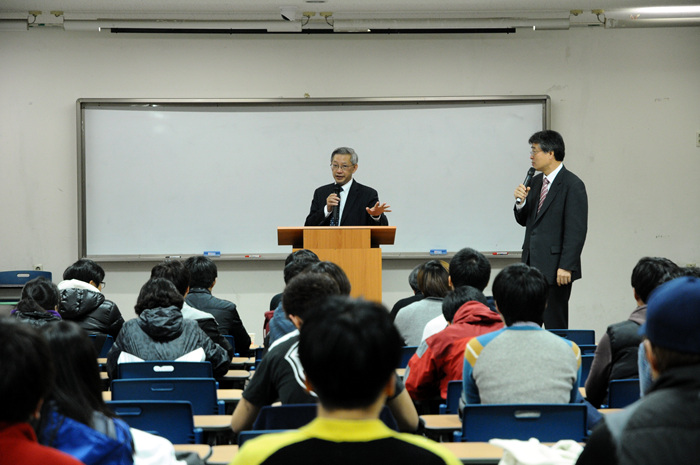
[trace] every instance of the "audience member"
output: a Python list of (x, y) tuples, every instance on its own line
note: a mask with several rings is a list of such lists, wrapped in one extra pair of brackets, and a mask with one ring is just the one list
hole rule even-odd
[[(483, 293), (490, 279), (491, 265), (484, 255), (477, 251), (471, 248), (463, 248), (454, 255), (450, 262), (449, 269), (449, 283), (452, 288), (457, 288), (463, 286), (470, 286), (475, 288)], [(447, 326), (448, 322), (441, 314), (427, 323), (424, 329), (422, 337), (422, 341), (442, 330)], [(487, 305), (495, 312), (495, 308), (492, 297), (487, 297)]]
[(299, 342), (299, 358), (306, 374), (306, 386), (319, 395), (318, 417), (309, 424), (297, 430), (283, 433), (265, 435), (247, 442), (235, 457), (233, 464), (270, 464), (274, 463), (337, 464), (363, 463), (384, 465), (413, 463), (428, 464), (460, 464), (459, 460), (440, 445), (420, 436), (393, 432), (379, 420), (380, 411), (395, 389), (395, 369), (399, 360), (403, 342), (383, 305), (339, 298), (325, 302), (302, 327)]
[[(318, 256), (312, 251), (305, 249), (301, 249), (289, 254), (285, 262), (284, 275), (284, 280), (286, 286), (292, 279), (312, 264), (319, 262)], [(282, 301), (281, 297), (274, 311), (274, 314), (269, 323), (269, 332), (268, 339), (265, 343), (265, 347), (268, 348), (283, 336), (296, 330), (296, 328), (283, 309)]]
[(59, 313), (63, 319), (74, 321), (80, 325), (88, 334), (107, 335), (116, 338), (120, 331), (124, 322), (120, 311), (115, 303), (106, 299), (102, 292), (105, 285), (104, 279), (105, 273), (101, 266), (89, 259), (80, 259), (65, 270), (63, 276), (63, 280), (58, 285), (61, 295), (61, 300), (59, 304)]
[(240, 317), (235, 303), (212, 296), (212, 289), (215, 285), (218, 274), (217, 266), (210, 258), (203, 256), (192, 256), (185, 261), (185, 265), (190, 273), (190, 291), (186, 298), (186, 302), (193, 307), (202, 311), (212, 314), (215, 318), (223, 335), (233, 335), (236, 353), (246, 356), (249, 352), (251, 343), (250, 337)]
[[(300, 249), (291, 253), (286, 257), (284, 265), (286, 267), (289, 263), (302, 257), (311, 257), (313, 260), (318, 261), (318, 257), (313, 251), (306, 249)], [(272, 297), (270, 301), (269, 308), (270, 311), (274, 311), (278, 307), (282, 300), (283, 292), (280, 292)], [(285, 281), (285, 286), (287, 283)]]
[(56, 369), (56, 381), (43, 406), (41, 420), (38, 430), (39, 442), (62, 451), (73, 456), (87, 465), (120, 465), (133, 463), (133, 449), (132, 438), (128, 425), (116, 417), (106, 405), (102, 397), (102, 384), (97, 363), (97, 354), (88, 336), (76, 323), (63, 321), (42, 327), (42, 332), (48, 342)]
[(60, 295), (57, 286), (47, 279), (42, 277), (38, 277), (27, 282), (24, 286), (21, 293), (21, 299), (18, 303), (16, 309), (12, 311), (12, 315), (19, 320), (30, 324), (36, 327), (42, 326), (50, 322), (60, 321), (61, 317), (57, 310), (60, 299)]
[(445, 261), (433, 260), (426, 262), (418, 274), (418, 285), (425, 298), (409, 305), (399, 311), (394, 321), (407, 346), (415, 346), (419, 345), (425, 326), (429, 321), (442, 314), (442, 300), (450, 289), (449, 280), (449, 266)]
[(408, 278), (409, 285), (413, 291), (413, 295), (399, 300), (394, 305), (390, 313), (390, 318), (394, 321), (396, 316), (401, 309), (413, 303), (423, 299), (424, 297), (419, 288), (417, 277), (420, 270), (423, 265), (422, 263), (413, 268)]
[(638, 307), (631, 313), (628, 320), (608, 326), (607, 330), (598, 343), (585, 386), (587, 400), (597, 408), (606, 403), (609, 381), (623, 379), (638, 378), (637, 355), (642, 338), (638, 333), (640, 325), (644, 323), (646, 317), (647, 307), (646, 302), (652, 291), (661, 284), (678, 276), (681, 269), (674, 263), (666, 258), (656, 257), (644, 257), (638, 261), (632, 272), (631, 283), (633, 290), (633, 295)]
[[(214, 342), (226, 350), (230, 358), (234, 356), (234, 349), (219, 330), (218, 324), (214, 316), (210, 313), (204, 312), (193, 307), (184, 301), (181, 311), (183, 318), (195, 320), (199, 326)], [(170, 280), (175, 286), (180, 294), (185, 298), (189, 292), (190, 273), (182, 262), (178, 260), (169, 260), (161, 263), (153, 267), (151, 273), (151, 278), (164, 278)]]
[(663, 284), (652, 292), (647, 302), (646, 322), (639, 329), (645, 336), (646, 354), (655, 380), (648, 394), (622, 411), (606, 415), (603, 422), (594, 430), (576, 464), (632, 464), (636, 465), (657, 464), (696, 464), (700, 455), (700, 417), (696, 414), (700, 408), (700, 279), (692, 276), (683, 276)]
[(486, 298), (480, 290), (470, 286), (461, 286), (447, 294), (442, 303), (443, 316), (451, 324), (443, 330), (423, 341), (416, 352), (409, 361), (404, 379), (407, 390), (414, 401), (424, 401), (434, 399), (446, 400), (449, 381), (462, 380), (465, 345), (468, 341), (476, 336), (502, 328), (503, 324), (500, 315), (488, 308)]
[(117, 364), (126, 361), (151, 360), (176, 360), (184, 356), (188, 361), (211, 361), (215, 378), (219, 378), (227, 373), (230, 361), (225, 350), (213, 342), (199, 327), (195, 321), (184, 319), (180, 310), (184, 300), (171, 281), (163, 278), (151, 278), (141, 289), (134, 309), (138, 317), (127, 322), (107, 355), (107, 368), (110, 378), (114, 379), (117, 374)]
[(44, 338), (32, 327), (4, 316), (0, 321), (0, 383), (0, 465), (81, 465), (80, 461), (60, 451), (39, 444), (32, 424), (38, 421), (43, 400), (51, 391), (55, 374), (50, 350)]

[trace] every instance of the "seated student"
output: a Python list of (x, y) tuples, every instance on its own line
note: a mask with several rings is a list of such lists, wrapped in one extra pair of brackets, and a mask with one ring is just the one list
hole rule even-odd
[(577, 345), (542, 328), (544, 311), (547, 299), (548, 288), (547, 281), (538, 269), (523, 264), (514, 264), (503, 269), (496, 277), (492, 287), (497, 309), (506, 324), (506, 328), (471, 339), (466, 346), (464, 364), (462, 400), (468, 404), (539, 403), (562, 403), (577, 402), (579, 397), (579, 377), (581, 361), (580, 351)]
[(38, 421), (43, 400), (51, 390), (55, 373), (50, 350), (44, 338), (32, 327), (8, 317), (1, 317), (0, 322), (0, 398), (0, 465), (82, 465), (80, 461), (60, 451), (39, 444), (32, 424)]
[[(229, 358), (234, 357), (234, 349), (220, 331), (217, 321), (212, 314), (201, 311), (191, 306), (184, 301), (181, 311), (183, 318), (195, 320), (199, 326), (212, 340), (216, 344), (222, 347), (228, 354)], [(175, 286), (180, 293), (185, 299), (189, 291), (190, 274), (181, 260), (169, 260), (161, 263), (153, 267), (151, 273), (151, 278), (161, 277), (170, 280)]]
[(218, 271), (216, 265), (210, 258), (203, 256), (192, 256), (185, 261), (185, 265), (190, 273), (190, 291), (186, 298), (186, 302), (193, 307), (202, 311), (212, 314), (215, 318), (222, 334), (234, 336), (235, 352), (245, 357), (249, 352), (251, 341), (250, 337), (240, 317), (235, 304), (232, 302), (214, 297), (211, 291), (215, 285)]
[(299, 343), (299, 357), (306, 375), (306, 387), (315, 392), (319, 397), (318, 418), (300, 429), (282, 433), (264, 435), (246, 442), (231, 463), (248, 465), (281, 463), (328, 464), (398, 464), (460, 464), (459, 460), (440, 445), (420, 436), (391, 431), (379, 419), (379, 415), (388, 397), (393, 394), (395, 386), (395, 368), (399, 361), (403, 340), (393, 325), (386, 309), (378, 304), (337, 297), (324, 302), (301, 328)]
[(120, 361), (159, 360), (176, 360), (184, 357), (189, 361), (209, 361), (212, 365), (214, 376), (219, 378), (227, 373), (230, 361), (225, 350), (216, 344), (202, 331), (194, 320), (184, 319), (180, 311), (184, 300), (171, 281), (163, 278), (152, 278), (144, 284), (140, 291), (135, 308), (138, 318), (127, 321), (107, 355), (107, 368), (110, 378), (114, 379), (117, 374), (117, 366)]
[(413, 291), (413, 295), (399, 300), (393, 306), (390, 313), (390, 318), (394, 321), (396, 316), (400, 310), (407, 306), (424, 298), (424, 297), (419, 288), (417, 277), (420, 270), (423, 264), (415, 266), (409, 275), (408, 279), (409, 285)]
[(124, 322), (122, 315), (115, 303), (106, 299), (102, 292), (105, 285), (104, 281), (105, 273), (101, 266), (89, 259), (81, 259), (71, 265), (64, 271), (63, 280), (58, 285), (61, 295), (61, 300), (59, 306), (59, 312), (64, 320), (76, 321), (88, 334), (109, 335), (116, 338)]
[[(281, 337), (269, 350), (256, 370), (255, 375), (246, 387), (232, 417), (232, 428), (236, 433), (251, 428), (261, 408), (280, 400), (282, 404), (307, 403), (315, 403), (317, 399), (316, 395), (307, 391), (304, 382), (303, 368), (298, 364), (298, 330)], [(331, 295), (340, 295), (340, 287), (332, 275), (316, 271), (303, 272), (291, 280), (285, 289), (283, 296), (283, 307), (298, 329), (304, 321), (318, 311), (318, 301)], [(415, 431), (418, 426), (418, 415), (402, 383), (398, 382), (395, 396), (389, 400), (388, 405), (402, 430)], [(349, 281), (346, 288), (349, 293)]]
[(598, 408), (607, 401), (608, 386), (610, 381), (620, 379), (639, 378), (637, 363), (637, 354), (642, 338), (638, 333), (639, 327), (645, 322), (647, 307), (646, 302), (652, 291), (661, 284), (674, 278), (680, 274), (680, 268), (674, 263), (666, 258), (656, 257), (644, 257), (638, 261), (632, 272), (631, 279), (634, 298), (638, 307), (632, 312), (628, 320), (608, 326), (606, 332), (601, 338), (597, 346), (586, 383), (586, 399), (594, 406)]
[(449, 381), (462, 379), (465, 346), (473, 337), (502, 328), (503, 324), (500, 315), (489, 308), (485, 297), (481, 291), (471, 286), (461, 286), (447, 294), (442, 304), (444, 318), (451, 323), (448, 327), (422, 342), (417, 351), (409, 361), (405, 375), (405, 386), (414, 402), (434, 399), (446, 400)]
[(21, 293), (21, 300), (17, 303), (17, 308), (12, 311), (11, 315), (19, 320), (30, 324), (36, 327), (42, 326), (50, 322), (60, 321), (61, 317), (57, 310), (60, 296), (57, 286), (48, 279), (41, 277), (28, 281), (24, 286)]
[(665, 283), (654, 290), (647, 301), (646, 321), (639, 330), (645, 335), (646, 354), (655, 380), (648, 394), (622, 411), (605, 415), (604, 420), (593, 432), (577, 462), (581, 465), (596, 464), (632, 464), (636, 465), (667, 464), (697, 464), (700, 453), (700, 398), (700, 277), (684, 276)]
[(76, 323), (63, 321), (42, 327), (42, 332), (48, 342), (56, 370), (56, 381), (43, 406), (41, 419), (37, 432), (40, 443), (68, 453), (88, 465), (120, 465), (133, 463), (133, 441), (128, 425), (116, 416), (106, 405), (102, 397), (102, 385), (96, 360), (97, 354), (88, 336)]
[(435, 260), (427, 261), (418, 274), (418, 285), (425, 298), (409, 305), (399, 311), (394, 321), (397, 328), (404, 339), (405, 345), (410, 346), (416, 346), (420, 344), (425, 325), (434, 318), (442, 315), (442, 300), (450, 289), (449, 282), (449, 266), (446, 262)]

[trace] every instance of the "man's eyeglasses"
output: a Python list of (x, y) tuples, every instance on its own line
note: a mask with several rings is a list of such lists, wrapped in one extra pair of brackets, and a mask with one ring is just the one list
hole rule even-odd
[(343, 171), (347, 171), (351, 169), (354, 165), (344, 165), (332, 164), (330, 165), (332, 169), (332, 170), (337, 171), (335, 170), (342, 169)]

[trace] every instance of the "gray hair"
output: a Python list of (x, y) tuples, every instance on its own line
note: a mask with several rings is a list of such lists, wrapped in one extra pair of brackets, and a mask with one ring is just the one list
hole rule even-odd
[(333, 161), (333, 157), (336, 155), (350, 155), (351, 157), (351, 164), (355, 166), (358, 162), (358, 157), (354, 149), (347, 147), (339, 147), (332, 152), (331, 157), (331, 162)]

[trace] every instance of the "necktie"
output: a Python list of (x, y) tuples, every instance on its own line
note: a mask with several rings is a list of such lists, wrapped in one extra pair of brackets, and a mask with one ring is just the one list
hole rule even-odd
[(338, 205), (337, 205), (333, 208), (331, 220), (330, 225), (333, 226), (339, 226), (339, 222), (340, 208), (341, 207), (340, 200), (340, 194), (343, 190), (343, 188), (339, 186), (336, 189), (336, 194), (338, 195), (339, 201)]
[(549, 180), (545, 177), (543, 181), (543, 183), (540, 195), (538, 207), (537, 211), (538, 215), (543, 204), (548, 192)]

